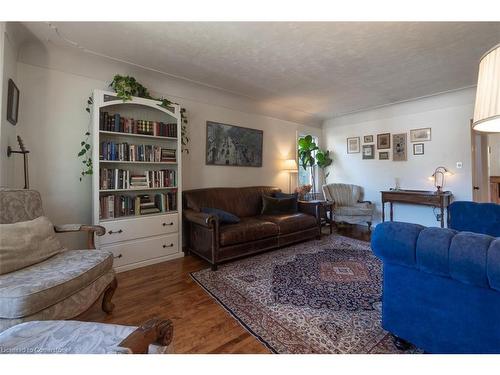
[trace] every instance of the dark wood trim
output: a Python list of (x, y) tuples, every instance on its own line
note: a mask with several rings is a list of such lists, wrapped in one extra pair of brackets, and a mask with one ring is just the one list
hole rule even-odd
[(116, 290), (118, 285), (117, 278), (115, 277), (105, 290), (103, 294), (102, 306), (102, 310), (107, 313), (109, 314), (113, 311), (115, 306), (111, 301), (112, 298)]

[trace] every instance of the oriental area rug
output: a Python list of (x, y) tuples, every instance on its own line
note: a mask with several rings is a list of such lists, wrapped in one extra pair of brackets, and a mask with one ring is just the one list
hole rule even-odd
[(336, 353), (341, 354), (404, 353), (418, 352), (413, 348), (403, 353), (393, 345), (392, 336), (381, 328), (381, 308), (382, 264), (372, 253), (369, 243), (331, 234), (319, 240), (310, 241), (219, 266), (218, 271), (202, 270), (191, 274), (194, 280), (201, 286), (250, 332), (274, 353)]

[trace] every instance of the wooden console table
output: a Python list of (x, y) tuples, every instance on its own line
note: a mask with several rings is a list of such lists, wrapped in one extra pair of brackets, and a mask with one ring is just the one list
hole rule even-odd
[(381, 191), (382, 203), (382, 221), (385, 221), (385, 204), (386, 202), (390, 203), (390, 221), (393, 221), (393, 203), (398, 203), (420, 205), (436, 207), (440, 209), (441, 217), (441, 227), (444, 228), (444, 212), (451, 202), (452, 197), (452, 193), (448, 191), (437, 193), (433, 191), (413, 190), (391, 190), (387, 191)]

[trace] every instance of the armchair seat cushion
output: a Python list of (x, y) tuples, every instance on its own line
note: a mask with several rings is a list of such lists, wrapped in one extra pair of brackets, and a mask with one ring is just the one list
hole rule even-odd
[(220, 242), (221, 246), (227, 246), (261, 239), (278, 235), (278, 226), (274, 223), (254, 217), (245, 217), (241, 219), (240, 223), (236, 224), (220, 225)]
[(314, 227), (317, 227), (317, 221), (314, 216), (301, 213), (290, 213), (292, 214), (268, 215), (263, 215), (259, 217), (260, 219), (274, 223), (277, 225), (280, 235), (293, 233)]
[(336, 206), (334, 210), (335, 214), (341, 216), (371, 216), (373, 213), (373, 205), (368, 203), (358, 203), (351, 206)]
[(34, 314), (67, 298), (81, 290), (112, 269), (113, 261), (113, 256), (111, 252), (94, 250), (69, 250), (60, 253), (42, 262), (11, 273), (0, 275), (0, 318), (19, 318)]

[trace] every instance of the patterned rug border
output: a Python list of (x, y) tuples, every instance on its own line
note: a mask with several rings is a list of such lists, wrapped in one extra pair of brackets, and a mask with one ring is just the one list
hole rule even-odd
[(190, 275), (193, 280), (211, 297), (226, 311), (248, 332), (253, 336), (274, 354), (279, 354), (276, 349), (275, 349), (266, 341), (259, 335), (255, 332), (237, 316), (235, 312), (233, 311), (227, 306), (216, 296), (205, 287), (194, 275), (195, 272), (191, 272)]

